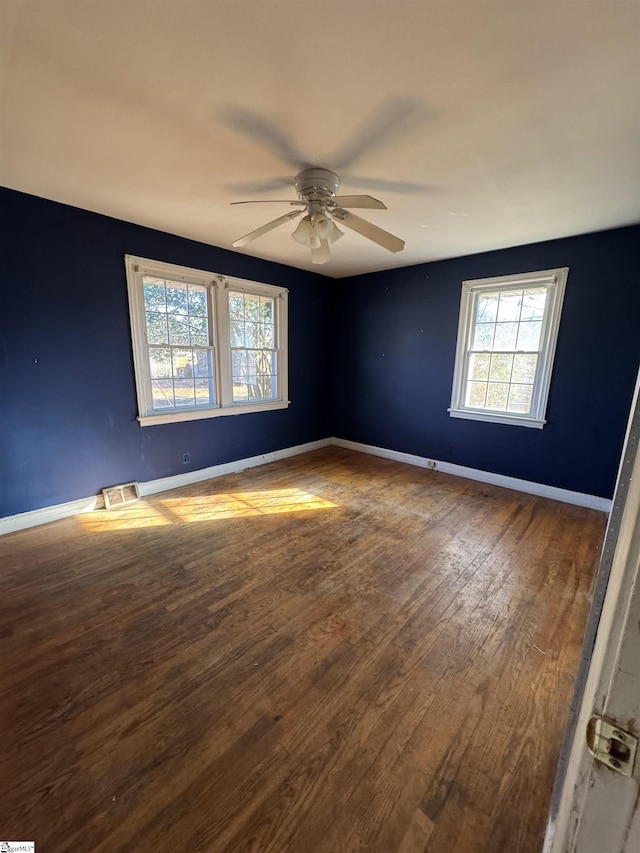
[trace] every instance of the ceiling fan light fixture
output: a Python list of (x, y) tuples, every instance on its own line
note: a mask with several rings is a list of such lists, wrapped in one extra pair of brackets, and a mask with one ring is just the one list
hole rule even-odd
[(327, 240), (323, 239), (319, 247), (311, 250), (311, 259), (313, 264), (322, 264), (327, 263), (330, 259), (330, 248)]
[(296, 228), (291, 235), (293, 240), (306, 247), (313, 248), (319, 247), (320, 243), (320, 239), (315, 233), (313, 223), (310, 216), (306, 215), (298, 224)]
[(330, 246), (343, 236), (344, 232), (339, 229), (332, 220), (322, 213), (321, 214), (317, 214), (314, 220), (314, 229), (316, 233), (321, 240), (326, 240)]

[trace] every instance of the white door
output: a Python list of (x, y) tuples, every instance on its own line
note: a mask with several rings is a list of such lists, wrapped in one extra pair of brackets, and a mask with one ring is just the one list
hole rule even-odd
[[(640, 749), (632, 762), (633, 741), (640, 733), (640, 455), (638, 449), (640, 434), (640, 375), (631, 412), (599, 573), (602, 596), (598, 596), (598, 581), (586, 640), (583, 670), (578, 678), (575, 707), (568, 729), (551, 806), (544, 849), (545, 853), (640, 853)], [(618, 771), (595, 759), (587, 747), (587, 730), (594, 716), (612, 723), (622, 737), (602, 740), (606, 761), (619, 765)], [(624, 769), (632, 775), (622, 775)]]

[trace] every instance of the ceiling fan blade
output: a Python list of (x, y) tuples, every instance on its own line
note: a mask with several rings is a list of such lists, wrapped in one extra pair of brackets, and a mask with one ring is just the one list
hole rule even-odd
[(241, 247), (285, 223), (289, 220), (294, 218), (300, 215), (303, 211), (299, 210), (290, 212), (264, 225), (245, 235), (232, 243), (232, 247)]
[(273, 199), (266, 200), (247, 200), (231, 202), (230, 205), (249, 204), (278, 203), (281, 204), (297, 205), (306, 206), (306, 202), (299, 200), (295, 200)]
[(330, 260), (330, 249), (328, 240), (322, 238), (320, 248), (311, 248), (311, 258), (313, 264), (324, 264)]
[(344, 208), (388, 209), (385, 204), (369, 195), (340, 195), (334, 197), (330, 200), (335, 202)]
[(340, 208), (337, 208), (331, 212), (332, 217), (337, 220), (343, 225), (369, 239), (391, 252), (398, 252), (404, 249), (405, 242), (399, 238), (382, 229), (370, 222), (359, 217), (354, 214)]

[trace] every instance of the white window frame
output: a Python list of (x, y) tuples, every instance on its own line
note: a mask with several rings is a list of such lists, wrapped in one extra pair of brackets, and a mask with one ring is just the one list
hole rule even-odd
[[(569, 268), (565, 267), (535, 272), (467, 281), (463, 282), (453, 383), (451, 406), (448, 411), (452, 417), (536, 428), (543, 428), (546, 422), (546, 410), (565, 289)], [(474, 327), (475, 312), (478, 295), (487, 292), (518, 290), (524, 287), (543, 287), (548, 291), (542, 325), (538, 360), (533, 388), (531, 411), (527, 414), (519, 414), (502, 411), (469, 407), (464, 405), (471, 339)]]
[[(138, 407), (138, 420), (141, 426), (205, 419), (215, 417), (284, 409), (290, 405), (288, 398), (288, 348), (287, 344), (288, 316), (288, 289), (130, 255), (125, 256), (131, 326), (132, 345)], [(215, 395), (216, 403), (211, 406), (187, 407), (166, 411), (154, 410), (146, 330), (146, 316), (143, 287), (143, 276), (149, 276), (206, 286), (208, 291), (210, 321), (212, 325)], [(260, 400), (250, 403), (233, 401), (230, 336), (229, 299), (228, 295), (230, 290), (275, 298), (275, 345), (278, 366), (277, 398), (272, 400)]]

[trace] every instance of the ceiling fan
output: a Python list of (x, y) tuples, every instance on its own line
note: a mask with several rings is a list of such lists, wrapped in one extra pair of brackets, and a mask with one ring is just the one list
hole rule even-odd
[(336, 195), (340, 181), (338, 175), (324, 168), (306, 168), (295, 176), (295, 186), (299, 200), (268, 200), (232, 202), (232, 204), (268, 203), (275, 204), (286, 204), (301, 208), (283, 215), (254, 230), (233, 242), (233, 247), (241, 247), (287, 222), (305, 214), (291, 235), (294, 240), (310, 249), (313, 264), (324, 264), (330, 260), (330, 246), (344, 235), (335, 222), (358, 233), (391, 252), (401, 251), (405, 244), (403, 240), (350, 212), (349, 208), (386, 210), (386, 204), (368, 195)]

